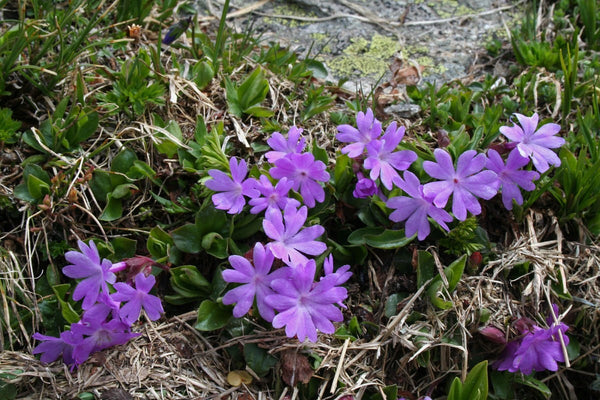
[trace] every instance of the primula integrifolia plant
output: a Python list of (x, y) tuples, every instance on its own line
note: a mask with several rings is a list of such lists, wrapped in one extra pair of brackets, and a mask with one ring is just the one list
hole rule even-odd
[[(306, 142), (299, 127), (291, 127), (286, 137), (277, 131), (267, 142), (272, 150), (264, 155), (268, 162), (258, 179), (246, 178), (248, 170), (245, 161), (230, 160), (230, 174), (211, 169), (205, 186), (217, 192), (211, 197), (215, 207), (233, 214), (242, 212), (248, 197), (252, 214), (264, 213), (263, 230), (269, 242), (255, 244), (253, 262), (240, 256), (231, 256), (229, 260), (232, 268), (223, 272), (224, 281), (241, 285), (228, 291), (223, 299), (224, 304), (235, 304), (234, 317), (246, 315), (256, 300), (259, 315), (277, 328), (284, 327), (288, 336), (316, 341), (318, 331), (333, 333), (333, 322), (341, 321), (341, 308), (347, 293), (341, 286), (351, 276), (348, 265), (333, 272), (333, 259), (327, 258), (323, 264), (324, 275), (318, 279), (315, 275), (316, 261), (308, 256), (318, 256), (327, 250), (326, 244), (318, 239), (326, 232), (321, 225), (305, 226), (309, 209), (325, 199), (324, 185), (330, 178), (326, 165), (309, 152), (305, 152)], [(508, 210), (512, 209), (513, 203), (522, 204), (523, 200), (520, 190), (533, 190), (538, 172), (525, 170), (530, 158), (541, 173), (545, 163), (560, 165), (557, 156), (547, 148), (559, 147), (565, 140), (554, 136), (559, 129), (557, 124), (547, 124), (536, 130), (538, 119), (536, 114), (530, 118), (517, 114), (521, 127), (501, 128), (501, 132), (512, 141), (504, 146), (512, 150), (505, 162), (496, 151), (490, 149), (487, 156), (472, 149), (457, 155), (456, 166), (448, 150), (436, 149), (433, 153), (435, 161), (427, 160), (422, 163), (424, 172), (431, 178), (423, 182), (409, 169), (417, 160), (417, 154), (410, 150), (403, 150), (401, 142), (405, 135), (405, 128), (392, 121), (382, 136), (382, 125), (370, 110), (358, 113), (355, 127), (346, 124), (338, 126), (337, 140), (347, 143), (340, 151), (353, 159), (357, 182), (352, 194), (358, 199), (379, 196), (392, 211), (388, 217), (395, 222), (404, 222), (405, 235), (423, 240), (431, 233), (431, 220), (447, 232), (454, 218), (463, 221), (469, 212), (474, 215), (482, 213), (480, 201), (491, 199), (501, 190), (503, 203)], [(274, 258), (281, 259), (287, 266), (271, 270)], [(451, 203), (452, 215), (444, 209)]]
[[(250, 212), (256, 214), (272, 208), (284, 209), (289, 203), (299, 208), (300, 202), (294, 198), (289, 197), (290, 190), (296, 192), (297, 196), (302, 199), (302, 203), (311, 208), (315, 206), (317, 202), (323, 202), (325, 198), (325, 192), (321, 184), (329, 181), (330, 177), (323, 162), (315, 159), (313, 154), (309, 152), (303, 152), (305, 145), (305, 139), (301, 137), (302, 129), (293, 127), (289, 130), (287, 140), (280, 132), (275, 132), (267, 142), (273, 150), (266, 153), (266, 157), (270, 164), (258, 180), (253, 178), (246, 178), (248, 171), (245, 161), (241, 160), (238, 164), (232, 156), (230, 160), (230, 175), (220, 170), (212, 169), (207, 172), (212, 178), (206, 181), (206, 186), (217, 193), (211, 196), (216, 209), (226, 210), (231, 214), (238, 214), (242, 212), (246, 202), (246, 197), (250, 198), (249, 203), (252, 207)], [(277, 181), (274, 186), (272, 180)]]
[(558, 305), (552, 304), (552, 314), (547, 318), (548, 328), (541, 328), (532, 321), (525, 318), (520, 319), (515, 325), (520, 334), (519, 338), (508, 343), (500, 359), (494, 365), (499, 371), (519, 372), (529, 376), (533, 371), (558, 371), (558, 362), (565, 362), (566, 347), (569, 343), (569, 339), (566, 333), (569, 328), (566, 324), (558, 321)]
[[(559, 147), (566, 141), (556, 135), (561, 127), (553, 122), (537, 128), (540, 117), (536, 114), (531, 117), (515, 114), (521, 126), (501, 127), (500, 132), (510, 140), (504, 147), (511, 150), (505, 162), (496, 150), (490, 149), (486, 155), (470, 149), (457, 156), (456, 167), (449, 152), (443, 149), (434, 149), (434, 161), (426, 160), (422, 163), (424, 172), (434, 180), (422, 182), (410, 171), (406, 171), (403, 181), (398, 172), (407, 170), (418, 158), (413, 151), (398, 149), (405, 132), (403, 127), (398, 128), (395, 122), (391, 123), (382, 137), (382, 126), (370, 109), (365, 113), (359, 112), (356, 118), (356, 128), (346, 124), (338, 126), (337, 140), (347, 143), (340, 151), (354, 159), (357, 182), (352, 196), (359, 199), (377, 195), (393, 210), (389, 217), (394, 222), (406, 221), (404, 226), (407, 237), (417, 234), (418, 240), (424, 240), (430, 233), (429, 217), (446, 231), (453, 218), (464, 222), (468, 214), (479, 215), (482, 211), (480, 199), (489, 200), (501, 191), (503, 205), (511, 211), (514, 203), (523, 205), (522, 189), (528, 191), (535, 189), (534, 181), (540, 177), (539, 173), (525, 169), (531, 159), (535, 168), (541, 173), (548, 170), (549, 164), (559, 166), (561, 161), (551, 149)], [(397, 196), (387, 199), (383, 187), (391, 192), (396, 186), (409, 196)], [(453, 216), (443, 210), (450, 203)]]
[(94, 242), (90, 241), (88, 245), (81, 241), (77, 241), (80, 252), (72, 251), (66, 252), (65, 257), (71, 264), (64, 267), (63, 272), (66, 276), (80, 280), (73, 293), (73, 300), (83, 299), (82, 307), (84, 311), (79, 321), (71, 324), (69, 330), (62, 332), (58, 338), (35, 333), (32, 337), (41, 342), (33, 351), (34, 354), (41, 354), (41, 361), (47, 363), (54, 361), (62, 355), (63, 361), (73, 368), (85, 362), (92, 353), (117, 345), (123, 344), (140, 334), (131, 332), (132, 325), (138, 320), (143, 309), (150, 320), (157, 320), (164, 311), (160, 299), (149, 293), (155, 284), (155, 277), (151, 275), (146, 276), (142, 271), (134, 277), (135, 285), (129, 283), (117, 282), (115, 273), (128, 267), (127, 263), (123, 261), (116, 263), (101, 258)]
[(342, 307), (347, 295), (346, 289), (341, 287), (351, 276), (348, 265), (340, 267), (337, 271), (333, 272), (333, 259), (330, 255), (324, 264), (324, 275), (315, 281), (316, 264), (314, 259), (307, 259), (299, 263), (290, 263), (286, 266), (271, 270), (275, 256), (268, 247), (256, 242), (252, 254), (253, 262), (241, 256), (233, 255), (228, 258), (233, 269), (226, 269), (222, 274), (225, 281), (242, 284), (228, 291), (223, 298), (223, 304), (235, 304), (233, 315), (238, 318), (246, 314), (256, 301), (259, 314), (265, 320), (272, 323), (275, 328), (285, 327), (287, 337), (297, 337), (301, 342), (307, 338), (315, 343), (318, 331), (330, 334), (335, 330), (332, 322), (338, 322), (344, 319), (338, 306)]

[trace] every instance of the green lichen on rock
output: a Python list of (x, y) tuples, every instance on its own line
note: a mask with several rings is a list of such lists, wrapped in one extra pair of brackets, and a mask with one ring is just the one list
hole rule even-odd
[[(273, 13), (277, 15), (299, 17), (308, 17), (313, 18), (317, 16), (315, 13), (308, 13), (299, 6), (294, 4), (285, 4), (274, 7)], [(310, 23), (297, 20), (291, 19), (272, 17), (266, 17), (264, 20), (265, 23), (271, 23), (275, 21), (283, 25), (293, 28), (306, 25)]]
[(354, 74), (362, 74), (377, 77), (382, 75), (388, 70), (390, 59), (400, 48), (398, 41), (393, 38), (375, 34), (370, 41), (362, 37), (355, 38), (349, 46), (344, 50), (342, 55), (328, 62), (329, 67), (339, 75), (344, 76), (350, 76)]
[(440, 0), (442, 1), (429, 2), (428, 5), (434, 9), (438, 15), (442, 18), (447, 18), (458, 17), (467, 15), (472, 14), (474, 10), (464, 5), (459, 4), (457, 0)]
[(321, 33), (311, 33), (311, 36), (314, 41), (314, 43), (320, 47), (320, 53), (323, 53), (328, 54), (332, 52), (332, 50), (329, 44), (328, 44), (331, 38), (327, 34)]

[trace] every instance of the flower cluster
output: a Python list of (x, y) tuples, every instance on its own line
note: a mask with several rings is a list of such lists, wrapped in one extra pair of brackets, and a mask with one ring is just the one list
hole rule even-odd
[(557, 362), (565, 362), (565, 354), (562, 347), (569, 344), (569, 339), (565, 332), (570, 328), (565, 324), (558, 321), (558, 305), (552, 304), (552, 315), (546, 319), (549, 327), (545, 329), (538, 326), (532, 321), (527, 319), (522, 319), (516, 324), (517, 328), (521, 334), (520, 338), (507, 344), (501, 357), (494, 365), (498, 370), (503, 371), (515, 372), (519, 371), (526, 375), (530, 374), (534, 371), (542, 371), (546, 370), (555, 371), (559, 370)]
[[(396, 122), (392, 122), (381, 137), (382, 126), (369, 109), (366, 114), (360, 111), (356, 118), (356, 128), (349, 125), (338, 125), (337, 140), (349, 143), (340, 151), (354, 159), (360, 167), (370, 171), (368, 179), (361, 171), (357, 172), (358, 180), (353, 194), (357, 199), (377, 195), (385, 201), (388, 208), (394, 210), (389, 217), (394, 222), (405, 221), (405, 231), (407, 238), (417, 234), (419, 240), (425, 239), (431, 231), (429, 217), (448, 232), (447, 223), (455, 219), (465, 221), (468, 212), (477, 216), (482, 210), (479, 199), (489, 200), (501, 191), (503, 205), (510, 211), (513, 207), (513, 201), (519, 205), (523, 204), (521, 189), (528, 191), (535, 189), (534, 181), (552, 165), (560, 166), (560, 158), (550, 149), (559, 147), (566, 141), (556, 135), (560, 129), (559, 125), (550, 123), (537, 128), (539, 119), (537, 113), (530, 117), (515, 113), (520, 125), (500, 127), (500, 132), (511, 141), (504, 146), (510, 151), (505, 162), (496, 150), (490, 148), (486, 154), (468, 150), (459, 155), (455, 164), (450, 153), (444, 149), (435, 149), (433, 154), (435, 161), (423, 161), (423, 170), (433, 180), (422, 184), (415, 174), (407, 170), (418, 156), (410, 150), (396, 150), (405, 133), (404, 127), (397, 128)], [(400, 188), (406, 195), (397, 196), (387, 199), (378, 185), (377, 180), (386, 189), (391, 191), (394, 187)], [(538, 172), (524, 169), (531, 159)], [(445, 210), (451, 199), (452, 216)]]
[(270, 168), (257, 179), (247, 178), (248, 170), (244, 159), (238, 163), (235, 158), (231, 158), (229, 163), (231, 176), (220, 170), (212, 169), (207, 172), (211, 178), (206, 183), (206, 187), (218, 193), (212, 194), (212, 201), (217, 209), (224, 210), (231, 214), (237, 214), (242, 212), (248, 197), (252, 214), (257, 214), (265, 210), (283, 210), (289, 205), (298, 208), (301, 202), (290, 196), (290, 191), (294, 191), (302, 198), (302, 202), (307, 206), (312, 208), (319, 202), (323, 202), (325, 198), (325, 192), (320, 182), (327, 182), (330, 177), (323, 162), (315, 159), (314, 155), (309, 152), (304, 152), (305, 140), (301, 135), (302, 129), (293, 127), (289, 130), (287, 140), (280, 132), (275, 132), (267, 142), (273, 151), (267, 152), (265, 156), (270, 164)]
[(270, 250), (272, 242), (265, 246), (257, 241), (252, 252), (252, 261), (241, 256), (233, 255), (228, 258), (233, 269), (224, 270), (222, 274), (225, 281), (242, 284), (228, 291), (223, 298), (223, 304), (235, 304), (233, 315), (237, 318), (241, 317), (249, 311), (255, 299), (260, 316), (277, 328), (285, 327), (287, 337), (296, 337), (302, 342), (307, 338), (313, 342), (317, 341), (317, 331), (330, 334), (335, 332), (333, 322), (343, 321), (342, 313), (336, 305), (341, 305), (347, 296), (347, 290), (341, 286), (350, 278), (349, 266), (343, 266), (333, 272), (333, 257), (329, 255), (324, 264), (324, 275), (315, 282), (316, 264), (314, 259), (302, 259), (296, 263), (288, 261), (287, 265), (271, 271), (276, 254)]
[(62, 355), (63, 361), (72, 368), (85, 362), (92, 353), (117, 345), (123, 344), (140, 334), (131, 332), (131, 327), (138, 320), (143, 309), (150, 320), (157, 320), (164, 311), (160, 299), (149, 293), (155, 284), (155, 276), (140, 272), (135, 275), (133, 284), (117, 281), (115, 273), (124, 269), (129, 265), (124, 261), (113, 263), (106, 259), (101, 259), (94, 242), (90, 241), (88, 245), (78, 240), (79, 251), (70, 251), (65, 254), (65, 259), (71, 263), (63, 268), (63, 272), (66, 276), (80, 280), (73, 293), (73, 299), (77, 301), (83, 299), (82, 304), (83, 313), (79, 321), (71, 324), (70, 329), (61, 333), (58, 338), (36, 333), (32, 336), (41, 343), (33, 350), (33, 354), (41, 354), (41, 361), (48, 363), (54, 361)]

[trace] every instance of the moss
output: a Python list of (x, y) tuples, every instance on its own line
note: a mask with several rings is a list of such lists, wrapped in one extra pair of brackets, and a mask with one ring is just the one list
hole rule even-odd
[(370, 40), (360, 37), (353, 39), (351, 44), (343, 51), (343, 55), (329, 62), (329, 67), (341, 76), (349, 76), (358, 73), (378, 77), (384, 74), (388, 70), (389, 64), (389, 60), (399, 49), (399, 44), (396, 39), (376, 34)]

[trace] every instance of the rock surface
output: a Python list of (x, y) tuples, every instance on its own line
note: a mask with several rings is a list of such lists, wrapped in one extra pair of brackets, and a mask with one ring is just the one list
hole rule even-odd
[[(308, 0), (285, 1), (281, 0), (262, 1), (232, 0), (230, 4), (230, 12), (241, 11), (242, 15), (229, 21), (238, 31), (244, 31), (251, 23), (256, 32), (261, 34), (264, 42), (277, 42), (296, 51), (302, 56), (315, 57), (324, 63), (329, 73), (327, 80), (336, 83), (342, 80), (347, 80), (345, 87), (354, 90), (358, 89), (368, 93), (380, 78), (384, 83), (392, 77), (389, 67), (394, 59), (402, 59), (408, 65), (420, 66), (422, 70), (421, 82), (440, 82), (466, 77), (477, 62), (477, 54), (485, 49), (485, 45), (495, 38), (505, 38), (510, 27), (519, 19), (523, 1), (497, 0), (334, 0), (330, 1)], [(217, 17), (222, 5), (222, 0), (198, 0), (199, 15), (213, 14)], [(252, 5), (259, 6), (255, 10), (246, 12)]]

